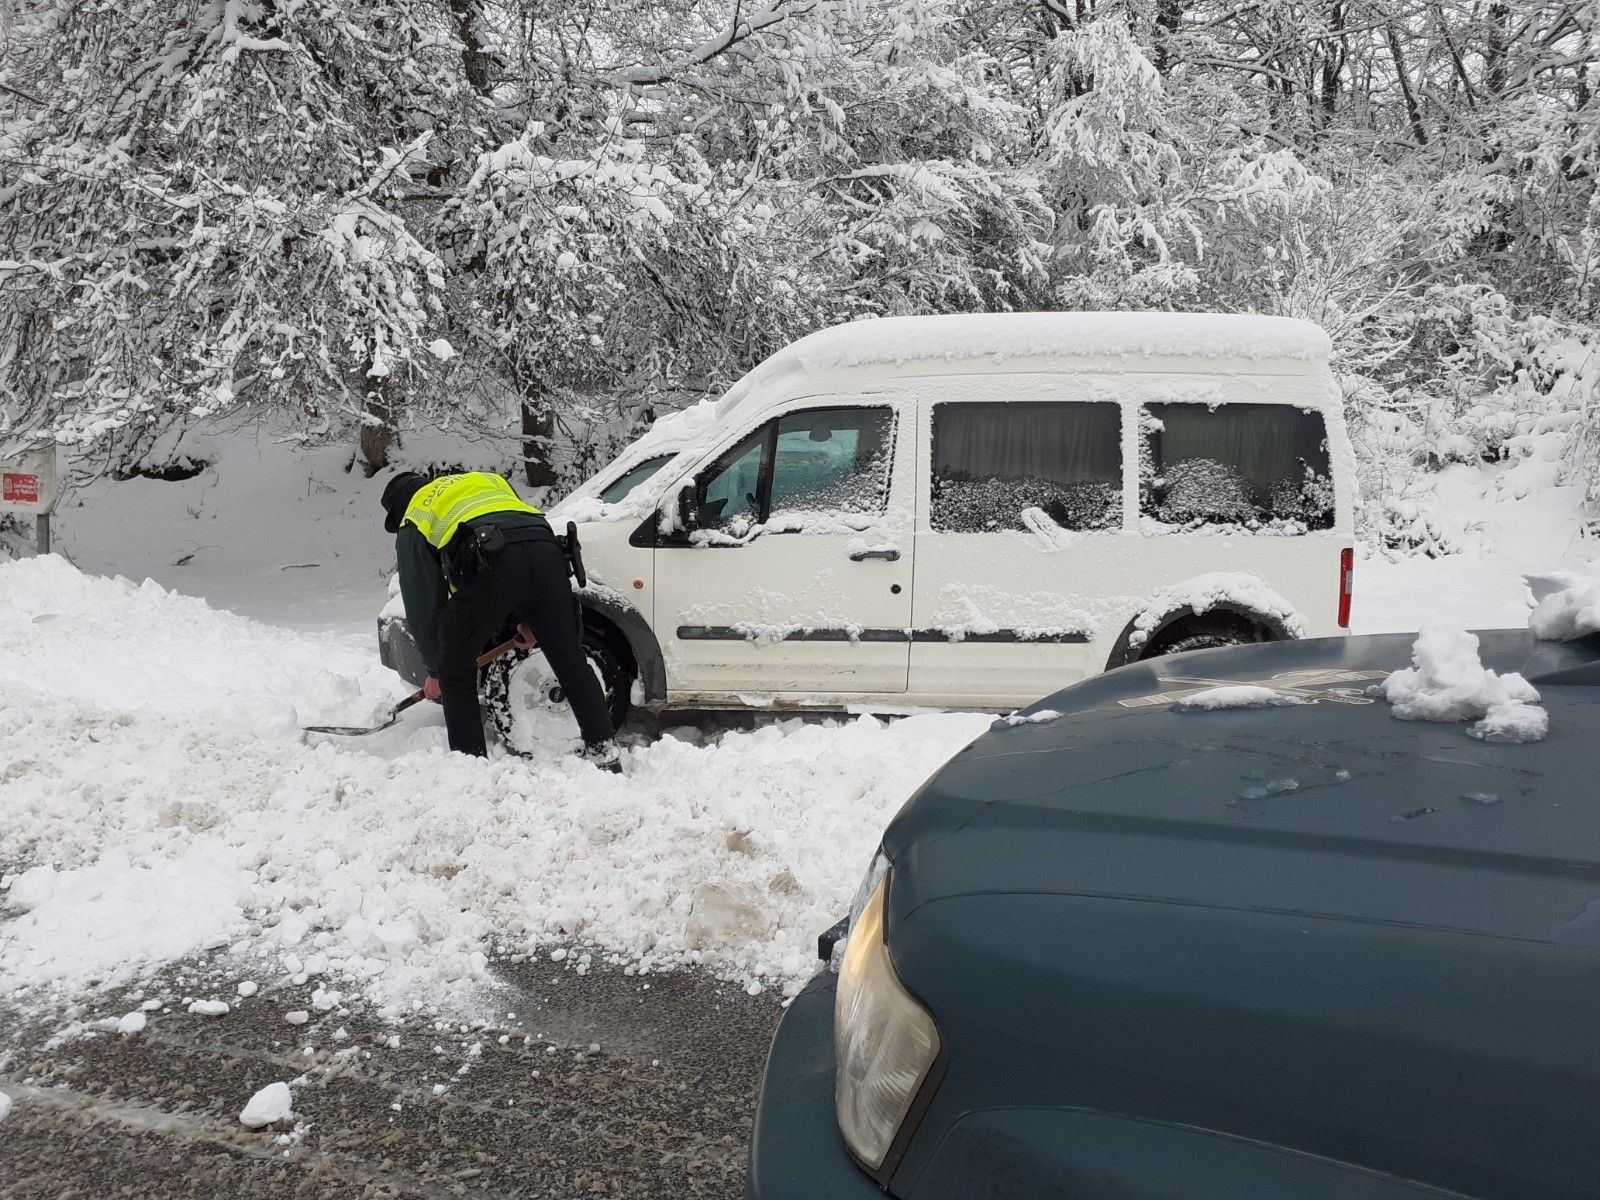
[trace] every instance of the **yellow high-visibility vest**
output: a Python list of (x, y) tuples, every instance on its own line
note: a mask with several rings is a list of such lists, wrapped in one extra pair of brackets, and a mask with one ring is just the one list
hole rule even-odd
[(495, 473), (474, 472), (442, 476), (427, 484), (414, 495), (405, 512), (402, 523), (412, 523), (434, 548), (442, 550), (450, 541), (462, 523), (489, 513), (510, 511), (541, 515), (541, 511), (521, 500), (506, 479)]

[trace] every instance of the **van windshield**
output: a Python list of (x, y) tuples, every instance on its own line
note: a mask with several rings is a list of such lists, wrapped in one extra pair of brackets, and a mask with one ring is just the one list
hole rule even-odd
[(676, 454), (665, 454), (647, 458), (629, 469), (621, 476), (599, 491), (599, 499), (605, 503), (617, 503), (623, 500), (636, 488), (654, 476), (669, 462), (674, 458)]
[(1283, 535), (1333, 528), (1336, 505), (1323, 415), (1285, 405), (1168, 403), (1146, 405), (1141, 415), (1141, 512), (1147, 532), (1183, 532), (1202, 528)]

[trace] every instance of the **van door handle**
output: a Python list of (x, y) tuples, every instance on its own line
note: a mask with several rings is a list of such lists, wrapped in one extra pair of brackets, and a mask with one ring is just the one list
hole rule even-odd
[(869, 560), (879, 560), (891, 562), (899, 561), (901, 556), (898, 549), (890, 548), (870, 550), (864, 549), (853, 551), (848, 555), (852, 562), (861, 562)]

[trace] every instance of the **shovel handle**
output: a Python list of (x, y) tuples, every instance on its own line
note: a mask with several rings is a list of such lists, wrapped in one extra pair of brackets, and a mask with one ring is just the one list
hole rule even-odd
[[(516, 648), (515, 639), (500, 644), (475, 660), (475, 665), (479, 668), (484, 667), (504, 656)], [(425, 693), (421, 688), (397, 703), (392, 711), (392, 715), (397, 715), (425, 699)]]

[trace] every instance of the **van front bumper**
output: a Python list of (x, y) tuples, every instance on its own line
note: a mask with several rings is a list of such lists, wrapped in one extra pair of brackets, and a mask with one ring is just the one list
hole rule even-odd
[(846, 1150), (837, 1126), (834, 1095), (835, 1065), (833, 1022), (836, 976), (825, 969), (794, 999), (780, 1022), (767, 1062), (758, 1103), (747, 1170), (745, 1200), (882, 1200), (882, 1189), (857, 1166)]

